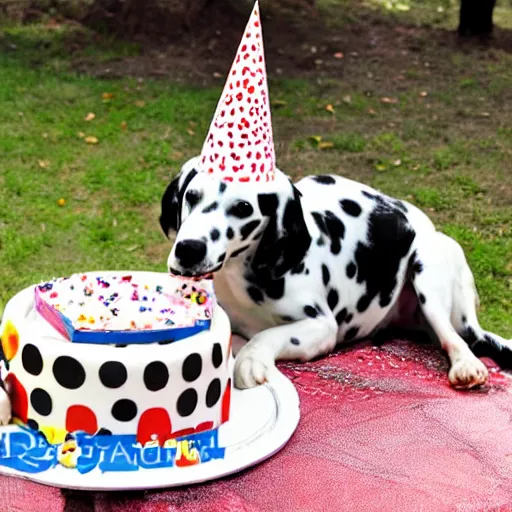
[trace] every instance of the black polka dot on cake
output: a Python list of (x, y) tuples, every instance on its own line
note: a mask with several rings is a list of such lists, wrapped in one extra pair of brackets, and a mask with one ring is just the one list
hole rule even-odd
[(109, 361), (102, 364), (99, 370), (99, 377), (102, 384), (106, 387), (114, 389), (122, 386), (126, 382), (127, 378), (127, 372), (126, 368), (122, 363), (115, 361)]
[(130, 421), (136, 417), (137, 413), (137, 407), (135, 403), (131, 400), (127, 399), (120, 399), (114, 403), (111, 411), (112, 415), (117, 421), (126, 422)]
[(44, 390), (40, 388), (36, 388), (31, 392), (30, 397), (30, 401), (33, 408), (36, 412), (42, 416), (47, 416), (51, 413), (52, 409), (52, 400), (49, 394)]
[(167, 385), (169, 378), (169, 372), (167, 366), (163, 362), (159, 361), (154, 361), (146, 366), (143, 377), (144, 383), (147, 389), (151, 391), (157, 391), (163, 389)]
[(219, 367), (222, 363), (223, 359), (222, 348), (220, 344), (219, 343), (215, 343), (213, 347), (212, 354), (212, 363), (215, 368), (219, 368)]
[(190, 416), (194, 411), (197, 405), (198, 399), (197, 393), (194, 389), (190, 388), (184, 391), (179, 397), (177, 401), (177, 411), (180, 416), (185, 417)]
[(208, 387), (206, 394), (206, 406), (209, 408), (213, 407), (218, 401), (220, 397), (221, 391), (221, 383), (219, 379), (215, 378)]
[(39, 350), (34, 344), (28, 344), (23, 347), (22, 353), (22, 364), (25, 370), (32, 375), (36, 376), (40, 374), (43, 368), (43, 362), (42, 357)]
[(82, 365), (74, 358), (67, 356), (60, 356), (55, 361), (53, 365), (53, 373), (55, 378), (59, 384), (67, 389), (77, 389), (85, 382), (85, 371)]
[(32, 419), (28, 419), (27, 424), (28, 427), (33, 430), (38, 431), (39, 429), (39, 427), (38, 422)]
[(188, 355), (184, 362), (182, 368), (182, 374), (184, 381), (191, 382), (195, 380), (200, 376), (202, 369), (202, 360), (200, 354), (196, 353)]

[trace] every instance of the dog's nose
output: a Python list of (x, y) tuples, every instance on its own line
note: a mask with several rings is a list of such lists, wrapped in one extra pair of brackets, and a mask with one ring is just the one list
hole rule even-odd
[(199, 263), (205, 258), (207, 250), (206, 242), (199, 240), (185, 240), (180, 242), (176, 245), (175, 254), (176, 258), (182, 267), (187, 268), (193, 267)]

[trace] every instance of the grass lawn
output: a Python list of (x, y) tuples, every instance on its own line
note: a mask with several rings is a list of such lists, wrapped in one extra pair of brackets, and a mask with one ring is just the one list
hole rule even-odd
[[(512, 338), (512, 53), (496, 44), (484, 47), (454, 44), (444, 25), (453, 30), (454, 13), (440, 18), (435, 7), (391, 13), (374, 3), (367, 9), (348, 9), (349, 1), (323, 0), (321, 12), (329, 21), (329, 45), (317, 48), (306, 43), (296, 50), (313, 59), (313, 73), (285, 73), (269, 64), (278, 166), (297, 178), (305, 174), (331, 172), (354, 178), (421, 206), (442, 230), (462, 243), (475, 275), (482, 302), (480, 317), (484, 327)], [(138, 45), (100, 39), (70, 25), (43, 24), (0, 27), (0, 203), (0, 312), (13, 293), (34, 282), (79, 271), (101, 269), (137, 269), (164, 270), (170, 245), (158, 228), (159, 201), (165, 187), (182, 162), (199, 152), (224, 79), (192, 83), (128, 72), (109, 79), (88, 71), (88, 66), (120, 69), (145, 55)], [(508, 22), (512, 19), (512, 7), (501, 6), (498, 15)], [(338, 35), (351, 26), (360, 28), (344, 39)], [(71, 46), (79, 30), (81, 45)]]

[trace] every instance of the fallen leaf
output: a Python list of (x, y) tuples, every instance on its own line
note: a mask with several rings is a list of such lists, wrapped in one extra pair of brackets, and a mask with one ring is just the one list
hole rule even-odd
[(139, 246), (138, 245), (134, 245), (132, 246), (131, 246), (126, 249), (124, 249), (128, 252), (133, 252), (139, 248)]
[(95, 114), (91, 112), (90, 112), (85, 116), (84, 120), (87, 121), (91, 121), (95, 118)]
[(79, 138), (83, 138), (85, 137), (85, 133), (81, 132), (78, 132), (78, 136)]
[(187, 133), (191, 136), (195, 135), (195, 133), (192, 129), (188, 128), (190, 129), (187, 129)]
[(273, 100), (271, 103), (273, 107), (280, 108), (278, 107), (283, 107), (287, 105), (287, 102), (283, 100)]
[(98, 144), (99, 141), (97, 137), (93, 136), (88, 136), (84, 139), (87, 144)]
[(329, 104), (325, 106), (325, 110), (328, 112), (333, 113), (335, 112), (335, 110), (332, 104)]
[(321, 136), (315, 135), (314, 136), (310, 136), (309, 139), (317, 143), (317, 145), (321, 142), (322, 138)]
[(67, 201), (63, 198), (59, 198), (61, 199), (58, 199), (57, 204), (62, 207), (65, 206), (66, 202)]
[(368, 111), (369, 114), (372, 115), (376, 115), (376, 111), (373, 108), (369, 108)]
[(322, 150), (327, 149), (334, 147), (334, 145), (332, 142), (328, 141), (323, 141), (318, 144), (318, 148)]
[(333, 57), (336, 59), (343, 59), (344, 55), (342, 52), (337, 52), (335, 53), (334, 53)]
[(106, 92), (102, 94), (102, 99), (105, 101), (107, 101), (113, 98), (114, 96), (114, 94), (112, 93), (108, 93)]
[(127, 129), (127, 125), (126, 121), (122, 121), (120, 124), (120, 126), (122, 130), (126, 130)]
[(387, 168), (388, 167), (384, 164), (376, 164), (375, 167), (376, 170), (380, 172), (382, 172), (386, 170)]
[(48, 168), (50, 164), (51, 163), (47, 160), (39, 160), (38, 163), (39, 167), (44, 168)]
[(223, 75), (222, 74), (218, 72), (214, 72), (213, 75), (214, 78), (222, 78)]
[(400, 161), (402, 160), (398, 159), (396, 160), (392, 163), (396, 166), (400, 166), (402, 162)]
[(421, 91), (419, 94), (420, 97), (426, 97), (428, 94), (428, 92), (426, 91)]
[(396, 98), (388, 97), (383, 97), (380, 99), (381, 103), (388, 104), (398, 104), (399, 102), (400, 101)]
[(46, 132), (42, 134), (42, 136), (45, 140), (46, 139), (49, 137), (48, 132), (47, 134)]
[(145, 101), (143, 100), (136, 100), (135, 103), (136, 106), (140, 108), (144, 107), (145, 105)]
[(184, 155), (182, 152), (178, 151), (176, 151), (171, 155), (171, 159), (175, 160), (179, 160), (178, 161), (182, 159)]
[(487, 112), (482, 112), (480, 115), (483, 117), (491, 117), (491, 114)]
[(350, 95), (347, 95), (343, 96), (342, 100), (344, 103), (351, 104), (352, 102), (351, 96)]

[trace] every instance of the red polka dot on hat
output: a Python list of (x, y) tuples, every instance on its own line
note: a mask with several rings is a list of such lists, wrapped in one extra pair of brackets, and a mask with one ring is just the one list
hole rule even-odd
[(254, 182), (274, 180), (275, 159), (268, 90), (260, 16), (258, 2), (256, 2), (231, 68), (202, 150), (200, 160), (203, 170), (225, 181)]

